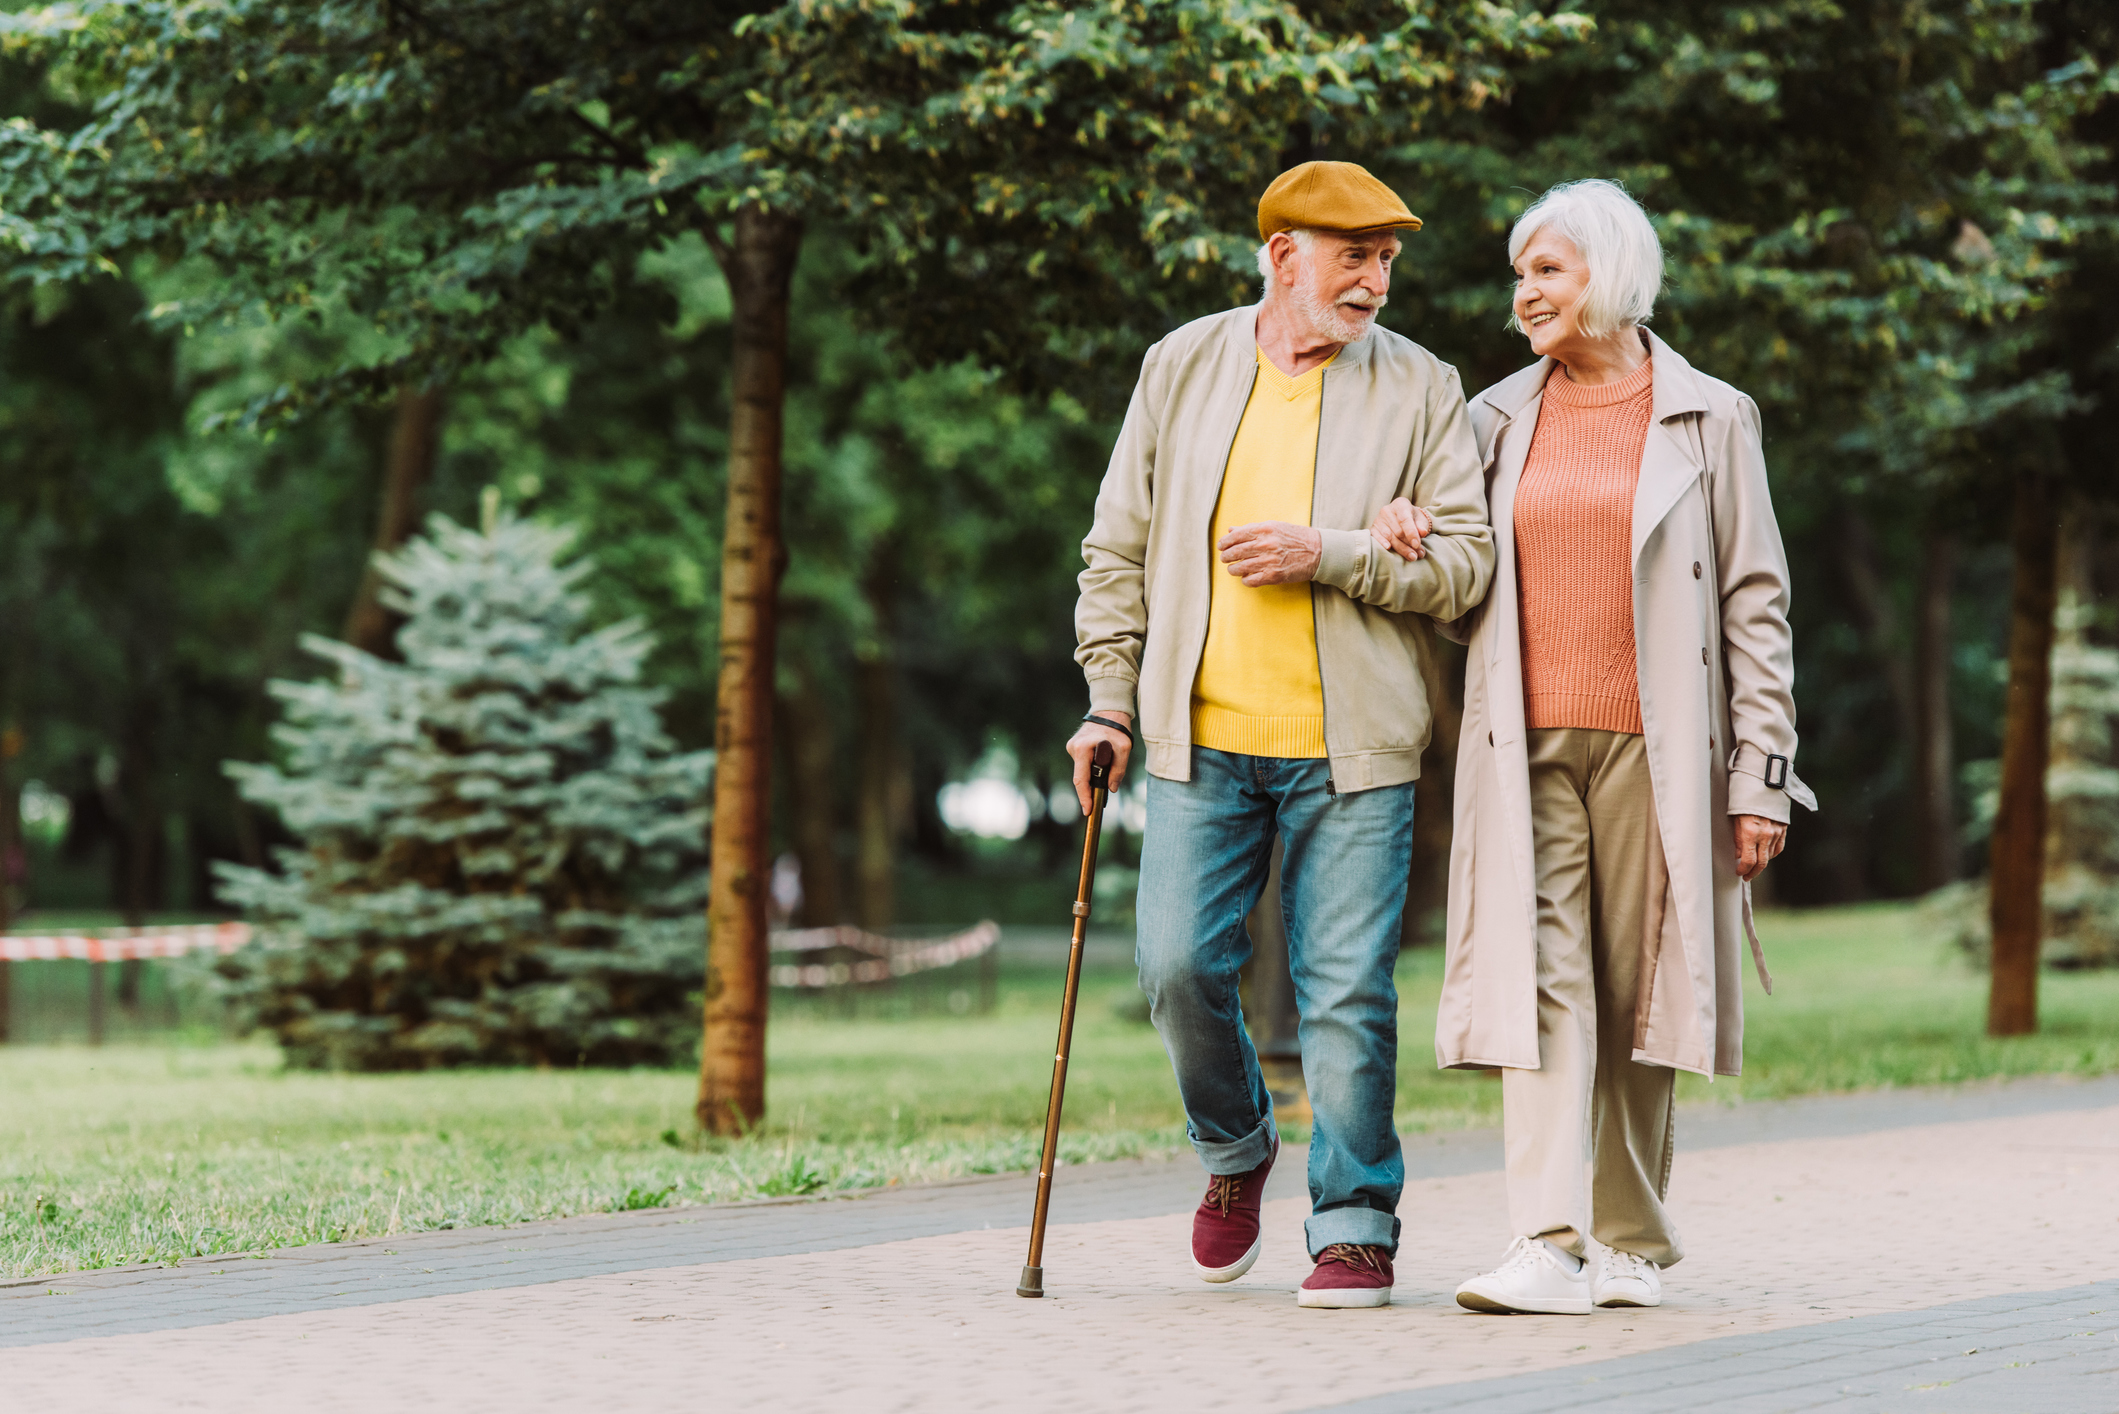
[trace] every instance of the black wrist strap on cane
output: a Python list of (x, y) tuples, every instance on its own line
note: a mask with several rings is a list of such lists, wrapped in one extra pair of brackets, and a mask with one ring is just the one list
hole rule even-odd
[(1125, 734), (1130, 738), (1131, 733), (1130, 727), (1114, 720), (1092, 712), (1083, 716), (1081, 720), (1087, 723), (1094, 723)]

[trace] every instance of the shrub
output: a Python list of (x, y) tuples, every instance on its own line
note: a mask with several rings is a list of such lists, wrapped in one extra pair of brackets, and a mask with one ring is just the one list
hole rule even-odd
[(389, 607), (404, 616), (397, 664), (312, 634), (303, 646), (338, 669), (334, 680), (273, 683), (285, 717), (274, 730), (280, 765), (228, 763), (243, 797), (277, 812), (302, 845), (277, 852), (278, 872), (221, 865), (221, 892), (260, 925), (261, 941), (223, 964), (231, 995), (301, 1066), (385, 1070), (473, 1064), (671, 1064), (696, 1044), (704, 948), (704, 823), (710, 753), (675, 754), (656, 714), (661, 694), (637, 685), (652, 640), (636, 622), (591, 628), (586, 559), (563, 564), (573, 532), (490, 513), (480, 532), (438, 516), (398, 553), (379, 558)]

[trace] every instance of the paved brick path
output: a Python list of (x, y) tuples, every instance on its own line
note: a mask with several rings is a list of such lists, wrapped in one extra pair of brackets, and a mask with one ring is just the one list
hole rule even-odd
[(1548, 1414), (1557, 1410), (1658, 1414), (1712, 1410), (1717, 1414), (1777, 1414), (1785, 1410), (1836, 1409), (1935, 1411), (1939, 1414), (2101, 1414), (2119, 1407), (2119, 1279), (2047, 1293), (2004, 1296), (1690, 1344), (1573, 1367), (1384, 1395), (1337, 1406), (1331, 1414), (1440, 1414), (1444, 1411), (1475, 1411), (1479, 1414)]
[(1190, 1277), (1183, 1240), (1199, 1177), (1185, 1164), (1096, 1166), (1064, 1172), (1042, 1303), (1012, 1297), (1026, 1207), (1022, 1179), (951, 1185), (854, 1201), (633, 1215), (487, 1232), (441, 1233), (146, 1272), (94, 1273), (0, 1289), (0, 1381), (11, 1407), (65, 1410), (544, 1410), (707, 1405), (726, 1410), (1300, 1410), (1817, 1409), (2113, 1414), (2119, 1393), (2119, 1080), (1816, 1101), (1683, 1116), (1673, 1198), (1693, 1256), (1671, 1272), (1664, 1308), (1571, 1318), (1471, 1316), (1448, 1300), (1457, 1279), (1491, 1264), (1506, 1237), (1492, 1135), (1414, 1141), (1395, 1305), (1379, 1312), (1301, 1312), (1289, 1294), (1305, 1272), (1297, 1164), (1268, 1198), (1268, 1252), (1244, 1282), (1212, 1289)]

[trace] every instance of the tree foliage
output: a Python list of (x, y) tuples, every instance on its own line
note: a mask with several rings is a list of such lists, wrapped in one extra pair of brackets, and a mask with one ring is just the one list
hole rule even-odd
[[(1467, 388), (1498, 380), (1528, 358), (1503, 325), (1507, 226), (1546, 185), (1591, 174), (1623, 179), (1655, 217), (1671, 262), (1656, 325), (1691, 362), (1761, 401), (1778, 510), (1796, 569), (1796, 640), (1806, 773), (1830, 807), (1796, 829), (1775, 883), (1811, 899), (1917, 887), (1923, 829), (1878, 829), (1914, 814), (1923, 799), (1917, 723), (1939, 714), (1967, 757), (1993, 752), (1999, 711), (1996, 577), (2007, 577), (2004, 526), (2013, 480), (2066, 462), (2059, 429), (2108, 391), (2099, 349), (2069, 330), (2067, 311), (2112, 268), (2113, 195), (2107, 155), (2083, 122), (2113, 107), (2115, 48), (2053, 6), (2002, 0), (1868, 0), (1696, 5), (1663, 0), (1595, 0), (1596, 39), (1521, 67), (1511, 102), (1476, 115), (1448, 116), (1395, 154), (1406, 186), (1458, 220), (1429, 222), (1402, 264), (1396, 326), (1469, 362)], [(1942, 643), (1944, 703), (1916, 701), (1918, 634), (1938, 586), (1961, 629), (1961, 649)], [(1957, 543), (1956, 568), (1931, 560)], [(1935, 809), (1953, 811), (1946, 777)]]
[(205, 258), (222, 278), (156, 309), (159, 322), (191, 328), (258, 307), (279, 318), (345, 306), (390, 334), (390, 348), (345, 363), (320, 385), (381, 390), (479, 364), (529, 328), (578, 329), (643, 253), (754, 202), (845, 225), (878, 258), (863, 265), (862, 317), (906, 332), (918, 357), (980, 356), (996, 367), (1062, 362), (1158, 333), (1168, 310), (1225, 297), (1247, 263), (1249, 207), (1298, 130), (1351, 153), (1403, 134), (1434, 110), (1486, 102), (1507, 90), (1509, 62), (1583, 33), (1585, 21), (1502, 5), (1389, 0), (1302, 6), (1258, 0), (1072, 5), (961, 0), (805, 0), (775, 7), (668, 0), (586, 7), (555, 0), (238, 0), (84, 1), (16, 16), (5, 31), (15, 51), (44, 61), (94, 115), (74, 128), (20, 123), (0, 132), (0, 225), (17, 277), (65, 281), (110, 272), (139, 249)]
[[(1827, 800), (1768, 877), (1790, 902), (1908, 893), (1921, 886), (1909, 688), (1922, 618), (1941, 588), (1943, 709), (1961, 762), (1996, 753), (2011, 481), (2064, 468), (2082, 491), (2108, 475), (2102, 412), (2119, 388), (2111, 325), (2115, 22), (2108, 4), (1983, 0), (1592, 0), (1545, 19), (1523, 6), (1262, 3), (627, 5), (623, 12), (520, 0), (287, 4), (49, 6), (9, 18), (0, 211), (13, 287), (0, 322), (3, 608), (19, 631), (0, 667), (0, 709), (31, 728), (18, 767), (121, 819), (182, 820), (182, 853), (258, 860), (255, 814), (234, 810), (212, 760), (264, 754), (265, 680), (293, 672), (297, 632), (337, 626), (362, 557), (381, 429), (370, 412), (317, 400), (435, 376), (451, 403), (431, 505), (467, 518), (489, 482), (531, 513), (580, 524), (600, 564), (598, 620), (647, 617), (674, 736), (711, 740), (734, 316), (720, 271), (734, 202), (767, 199), (808, 218), (787, 369), (787, 622), (777, 658), (782, 709), (811, 691), (822, 708), (824, 795), (782, 780), (776, 850), (812, 810), (842, 865), (856, 858), (874, 689), (893, 689), (894, 829), (939, 863), (969, 853), (933, 816), (933, 789), (1002, 740), (1037, 774), (1079, 701), (1066, 656), (1073, 551), (1135, 350), (1183, 318), (1248, 297), (1251, 202), (1281, 163), (1315, 155), (1366, 161), (1420, 212), (1385, 318), (1485, 386), (1528, 357), (1504, 323), (1506, 225), (1545, 184), (1590, 174), (1624, 178), (1656, 215), (1673, 259), (1659, 326), (1695, 363), (1758, 396), (1793, 569), (1804, 769)], [(272, 436), (206, 430), (262, 418)]]

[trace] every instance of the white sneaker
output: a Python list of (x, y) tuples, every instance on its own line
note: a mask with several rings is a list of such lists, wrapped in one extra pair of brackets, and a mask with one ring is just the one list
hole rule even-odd
[(1593, 1303), (1599, 1307), (1657, 1307), (1661, 1301), (1661, 1285), (1658, 1265), (1630, 1252), (1605, 1247), (1593, 1284)]
[(1518, 1237), (1510, 1247), (1501, 1266), (1491, 1273), (1468, 1280), (1456, 1290), (1457, 1304), (1476, 1312), (1587, 1315), (1592, 1309), (1590, 1269), (1585, 1261), (1570, 1272), (1565, 1260), (1552, 1245), (1539, 1238)]

